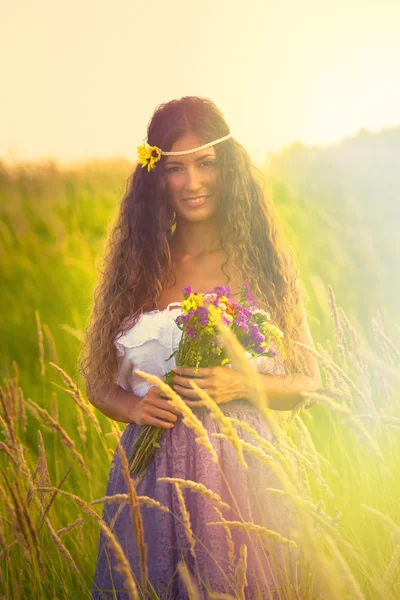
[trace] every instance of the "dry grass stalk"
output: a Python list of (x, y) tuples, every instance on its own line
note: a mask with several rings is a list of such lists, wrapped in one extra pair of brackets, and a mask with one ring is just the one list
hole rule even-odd
[(77, 459), (80, 464), (88, 477), (90, 477), (90, 473), (86, 466), (86, 465), (82, 456), (76, 449), (73, 441), (62, 427), (59, 422), (54, 420), (52, 416), (43, 408), (39, 406), (32, 400), (28, 397), (27, 402), (32, 406), (49, 422), (50, 426), (60, 434), (61, 443), (67, 447), (74, 455)]
[[(111, 504), (115, 503), (119, 504), (121, 503), (125, 504), (129, 502), (128, 494), (116, 494), (112, 496), (106, 496), (95, 500), (90, 502), (89, 505), (94, 505), (99, 504), (105, 502)], [(138, 501), (139, 503), (152, 508), (157, 508), (164, 512), (170, 513), (169, 508), (163, 505), (158, 501), (146, 496), (137, 496)]]
[(13, 530), (25, 556), (29, 564), (33, 565), (33, 555), (36, 554), (41, 576), (44, 577), (44, 565), (38, 538), (37, 533), (34, 527), (27, 507), (24, 503), (19, 484), (18, 478), (14, 478), (13, 484), (11, 484), (3, 467), (0, 464), (0, 471), (6, 484), (9, 493), (12, 499), (15, 519), (13, 523)]
[(94, 426), (98, 434), (102, 437), (103, 433), (99, 422), (95, 414), (93, 406), (91, 403), (84, 399), (78, 387), (64, 370), (56, 364), (52, 362), (48, 362), (61, 376), (64, 381), (70, 389), (66, 390), (67, 389), (61, 387), (61, 389), (71, 397), (73, 398), (76, 403), (82, 410), (88, 419)]
[(160, 387), (160, 388), (170, 399), (168, 403), (182, 414), (183, 423), (194, 431), (197, 435), (195, 442), (205, 447), (210, 454), (213, 462), (217, 464), (218, 462), (218, 457), (209, 439), (207, 431), (191, 409), (171, 387), (156, 376), (144, 372), (137, 369), (135, 372), (149, 382)]
[(245, 600), (245, 588), (247, 585), (247, 578), (246, 574), (247, 566), (247, 547), (245, 543), (240, 546), (240, 557), (236, 569), (236, 593), (238, 600)]
[(379, 333), (381, 337), (381, 338), (386, 344), (389, 349), (394, 355), (397, 360), (400, 360), (400, 353), (393, 343), (386, 335), (380, 327), (379, 329)]
[(47, 341), (49, 352), (51, 358), (51, 362), (58, 363), (58, 358), (57, 354), (56, 345), (52, 334), (50, 328), (45, 322), (43, 325), (43, 329), (45, 333)]
[[(333, 361), (331, 357), (329, 358), (337, 380), (345, 385), (347, 390), (354, 392), (355, 395), (360, 398), (360, 399), (365, 406), (369, 406), (369, 401), (348, 375)], [(324, 352), (321, 346), (317, 343), (318, 348), (323, 352)]]
[(229, 570), (232, 583), (234, 586), (236, 583), (236, 577), (235, 573), (234, 568), (236, 562), (235, 551), (235, 547), (231, 531), (227, 525), (225, 519), (222, 514), (220, 510), (215, 506), (214, 508), (218, 514), (226, 535), (228, 550)]
[[(344, 539), (340, 532), (335, 526), (336, 521), (333, 519), (327, 520), (326, 515), (321, 511), (319, 506), (299, 496), (295, 500), (298, 508), (304, 514), (305, 510), (311, 518), (319, 524), (324, 531), (328, 531), (338, 543), (340, 543), (347, 551), (353, 555), (357, 552), (357, 557), (360, 563), (365, 562), (360, 553), (356, 551), (354, 547)], [(282, 496), (290, 496), (283, 490), (268, 487), (265, 490)]]
[(44, 358), (44, 354), (43, 335), (42, 331), (40, 318), (38, 310), (35, 310), (36, 323), (37, 327), (38, 342), (39, 354), (39, 359), (41, 367), (41, 375), (44, 376), (46, 372), (46, 370)]
[(240, 462), (244, 469), (248, 470), (248, 466), (244, 458), (240, 441), (241, 441), (236, 431), (233, 427), (230, 421), (224, 414), (219, 407), (202, 388), (197, 385), (194, 380), (190, 380), (190, 385), (197, 393), (203, 401), (204, 405), (209, 409), (212, 417), (219, 425), (227, 440), (229, 440), (236, 452)]
[(393, 425), (399, 427), (400, 427), (400, 418), (393, 417), (389, 417), (382, 415), (358, 414), (357, 418), (363, 420), (361, 419), (377, 422), (381, 424)]
[(248, 390), (246, 397), (256, 405), (271, 431), (274, 436), (279, 439), (282, 435), (281, 430), (272, 411), (268, 411), (268, 399), (264, 387), (262, 378), (259, 373), (255, 370), (248, 359), (246, 358), (244, 350), (234, 333), (223, 323), (221, 318), (214, 306), (210, 305), (206, 307), (215, 321), (217, 329), (222, 339), (233, 365), (243, 377), (243, 382)]
[[(337, 366), (334, 362), (330, 353), (323, 348), (318, 342), (316, 344), (318, 351), (314, 348), (304, 345), (318, 360), (320, 365), (324, 368), (327, 379), (327, 388), (340, 390), (344, 397), (351, 403), (353, 403), (352, 397), (349, 393), (349, 389), (347, 383), (345, 386), (343, 381), (339, 376), (337, 370)], [(304, 346), (300, 341), (295, 342), (300, 346)], [(329, 344), (327, 339), (327, 341), (327, 347)]]
[(9, 551), (12, 547), (18, 543), (17, 539), (16, 539), (7, 546), (5, 546), (5, 550), (1, 552), (0, 553), (0, 559), (1, 561), (4, 557), (8, 562), (9, 558)]
[(277, 449), (273, 443), (259, 435), (257, 431), (246, 422), (232, 417), (227, 417), (231, 423), (242, 429), (251, 435), (251, 436), (264, 451), (270, 454), (278, 460), (282, 465), (282, 467), (291, 478), (296, 480), (293, 464), (291, 464), (290, 457), (287, 453), (283, 454), (279, 449)]
[(350, 426), (368, 446), (377, 459), (383, 464), (384, 462), (384, 458), (380, 449), (377, 443), (359, 421), (357, 415), (354, 415), (346, 405), (340, 405), (325, 395), (317, 392), (312, 391), (310, 393), (315, 401), (325, 405), (333, 411), (338, 413), (344, 416), (343, 422), (349, 424)]
[(84, 521), (82, 517), (79, 517), (72, 523), (61, 529), (56, 532), (58, 537), (60, 537), (65, 534), (68, 533), (77, 527), (83, 528)]
[[(33, 476), (33, 481), (38, 474), (39, 480), (39, 486), (51, 486), (51, 479), (49, 474), (44, 443), (41, 431), (39, 430), (37, 431), (38, 439), (38, 454), (39, 454), (37, 466), (35, 472)], [(43, 505), (45, 495), (42, 493), (39, 494), (41, 504)]]
[(4, 417), (4, 419), (0, 416), (0, 422), (6, 439), (6, 443), (13, 448), (16, 446), (15, 422), (13, 421), (12, 414), (10, 411), (10, 402), (7, 396), (7, 392), (0, 385), (0, 401)]
[(111, 531), (102, 520), (99, 523), (104, 535), (108, 538), (108, 546), (114, 553), (118, 562), (116, 568), (122, 575), (124, 579), (124, 583), (128, 594), (129, 600), (140, 600), (135, 580), (128, 560), (125, 555), (121, 546)]
[[(305, 434), (303, 429), (299, 423), (300, 420), (303, 425), (303, 427), (307, 429), (305, 424), (299, 416), (295, 416), (295, 423), (296, 429), (298, 436), (298, 442), (300, 454), (310, 460), (311, 464), (313, 464), (309, 455), (312, 450), (308, 447), (308, 443), (307, 434)], [(311, 498), (312, 496), (307, 470), (302, 462), (297, 461), (297, 464), (303, 486), (304, 496), (306, 498)], [(319, 462), (318, 464), (317, 471), (320, 474)]]
[(291, 446), (288, 446), (288, 451), (294, 455), (297, 459), (297, 463), (305, 467), (313, 474), (321, 488), (325, 491), (330, 498), (333, 498), (334, 496), (323, 476), (321, 475), (319, 467), (315, 470), (313, 463), (311, 463), (309, 459), (300, 452)]
[(6, 510), (10, 513), (12, 518), (10, 520), (12, 523), (14, 515), (14, 511), (13, 506), (7, 495), (5, 490), (0, 483), (0, 505), (6, 508)]
[(4, 388), (3, 392), (5, 404), (7, 405), (9, 418), (11, 423), (13, 424), (14, 431), (16, 431), (17, 425), (17, 407), (16, 403), (17, 401), (17, 397), (16, 390), (14, 390), (13, 380), (11, 379), (3, 378)]
[[(278, 533), (265, 527), (250, 522), (232, 521), (225, 520), (225, 524), (230, 528), (237, 529), (248, 532), (252, 532), (271, 541), (276, 542), (289, 547), (297, 547), (297, 543), (292, 540), (290, 540), (282, 536)], [(224, 524), (221, 522), (210, 522), (206, 525), (215, 526), (221, 526)]]
[(3, 526), (3, 519), (1, 514), (0, 517), (0, 547), (4, 549), (4, 553), (6, 557), (7, 563), (8, 561), (8, 546), (6, 542), (4, 529)]
[[(285, 488), (292, 494), (297, 494), (297, 483), (290, 480), (290, 476), (274, 458), (267, 454), (260, 448), (241, 439), (241, 444), (244, 450), (254, 455), (259, 461), (266, 463), (277, 476)], [(217, 438), (227, 440), (225, 434), (219, 433), (213, 433), (212, 436)]]
[(380, 354), (383, 358), (384, 362), (393, 365), (393, 360), (385, 340), (386, 337), (383, 330), (383, 324), (380, 315), (378, 310), (376, 318), (372, 318), (372, 322), (373, 328), (378, 344), (380, 350)]
[(313, 441), (308, 428), (300, 417), (296, 417), (296, 423), (300, 433), (299, 437), (300, 441), (301, 450), (309, 459), (313, 466), (315, 472), (317, 472), (321, 477), (320, 463), (318, 455)]
[(118, 563), (117, 569), (120, 571), (123, 576), (128, 595), (130, 600), (140, 600), (134, 577), (129, 563), (118, 540), (100, 516), (80, 497), (64, 490), (54, 487), (38, 487), (37, 490), (47, 492), (56, 492), (67, 496), (71, 498), (80, 506), (92, 517), (98, 522), (104, 534), (108, 541), (108, 545), (115, 555)]
[(19, 464), (17, 461), (11, 448), (2, 442), (0, 440), (0, 451), (4, 452), (17, 468), (18, 468)]
[(52, 392), (52, 398), (51, 413), (54, 420), (57, 421), (59, 420), (59, 414), (58, 407), (57, 396), (55, 392)]
[(76, 408), (77, 410), (78, 424), (78, 428), (77, 426), (79, 436), (83, 444), (86, 444), (87, 438), (86, 436), (87, 428), (81, 409), (77, 406)]
[(78, 573), (80, 573), (78, 568), (70, 553), (64, 545), (49, 521), (48, 517), (46, 517), (45, 520), (51, 536), (57, 548), (62, 556), (71, 562), (73, 570)]
[(385, 573), (384, 578), (386, 582), (390, 584), (395, 576), (400, 572), (400, 542), (395, 547), (389, 564)]
[(112, 436), (113, 436), (117, 443), (117, 445), (119, 444), (122, 436), (122, 432), (120, 428), (115, 421), (111, 420), (111, 427), (112, 431), (110, 432)]
[(190, 546), (190, 550), (194, 560), (196, 560), (195, 549), (195, 541), (193, 533), (190, 522), (190, 516), (187, 510), (183, 495), (178, 483), (174, 483), (182, 515), (182, 517), (185, 533)]
[(347, 405), (338, 403), (333, 400), (328, 396), (322, 392), (312, 391), (312, 396), (317, 402), (325, 405), (333, 411), (345, 416), (353, 416), (353, 413)]
[(356, 333), (354, 328), (351, 323), (347, 315), (342, 307), (338, 307), (338, 314), (341, 325), (343, 325), (350, 340), (352, 348), (352, 351), (358, 362), (361, 366), (364, 363), (359, 353), (359, 346)]
[(365, 597), (355, 577), (332, 538), (326, 533), (325, 534), (326, 538), (329, 545), (329, 550), (331, 551), (338, 569), (342, 575), (341, 582), (345, 582), (347, 584), (349, 592), (349, 596), (353, 600), (365, 600)]
[[(113, 431), (116, 433), (118, 454), (119, 453), (121, 461), (121, 469), (128, 491), (131, 519), (136, 538), (139, 555), (142, 585), (144, 590), (146, 591), (148, 578), (147, 559), (147, 548), (144, 539), (144, 529), (140, 511), (140, 507), (133, 481), (130, 475), (128, 459), (125, 451), (120, 442), (120, 437), (121, 433), (118, 427), (112, 422)], [(117, 429), (119, 430), (118, 432), (114, 431)]]
[(388, 530), (391, 534), (392, 539), (398, 544), (400, 543), (400, 526), (395, 523), (389, 516), (384, 514), (378, 510), (364, 504), (360, 504), (361, 507), (372, 514), (379, 518), (385, 525)]
[(178, 570), (181, 577), (185, 585), (186, 589), (188, 593), (188, 598), (191, 600), (200, 600), (200, 596), (193, 580), (185, 563), (181, 561), (178, 566)]
[(328, 294), (329, 304), (331, 312), (333, 319), (336, 338), (337, 347), (338, 347), (342, 362), (346, 362), (346, 354), (348, 350), (346, 341), (338, 316), (338, 311), (333, 290), (331, 286), (328, 283)]
[(50, 433), (53, 431), (46, 421), (34, 406), (29, 403), (28, 399), (24, 399), (24, 403), (25, 407), (29, 413), (33, 416), (40, 425), (41, 426), (41, 430)]
[(19, 422), (21, 425), (22, 430), (26, 435), (27, 429), (27, 417), (26, 413), (25, 406), (23, 391), (21, 387), (19, 387), (18, 390), (18, 395), (19, 417)]
[(0, 447), (9, 457), (22, 473), (23, 477), (28, 483), (29, 488), (33, 487), (30, 469), (25, 461), (24, 452), (24, 448), (17, 435), (15, 422), (13, 422), (8, 408), (5, 394), (3, 389), (0, 386), (0, 402), (3, 408), (4, 420), (0, 415), (0, 424), (2, 428), (2, 432), (5, 438), (4, 444), (2, 441)]
[(222, 508), (230, 509), (231, 507), (227, 503), (223, 501), (219, 495), (215, 493), (204, 485), (198, 482), (190, 480), (185, 480), (180, 478), (164, 477), (158, 477), (156, 481), (162, 481), (175, 483), (184, 488), (188, 488), (194, 491), (200, 493), (204, 497), (213, 501), (217, 505)]

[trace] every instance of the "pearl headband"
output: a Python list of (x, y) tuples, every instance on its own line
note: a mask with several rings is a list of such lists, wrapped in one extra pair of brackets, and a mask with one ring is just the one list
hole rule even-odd
[(167, 152), (162, 150), (156, 146), (151, 146), (144, 144), (138, 146), (138, 161), (144, 169), (147, 166), (149, 172), (155, 168), (155, 163), (159, 161), (162, 155), (170, 156), (187, 155), (212, 146), (216, 144), (224, 141), (233, 136), (230, 132), (228, 135), (193, 149), (182, 151)]

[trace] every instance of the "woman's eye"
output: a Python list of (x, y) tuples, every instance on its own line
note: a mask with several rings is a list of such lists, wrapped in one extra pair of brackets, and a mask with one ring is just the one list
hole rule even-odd
[[(203, 161), (203, 162), (199, 164), (203, 167), (204, 165), (206, 169), (207, 168), (215, 166), (216, 163), (212, 161)], [(175, 172), (181, 168), (179, 167), (172, 167), (167, 170), (167, 173), (171, 173)]]

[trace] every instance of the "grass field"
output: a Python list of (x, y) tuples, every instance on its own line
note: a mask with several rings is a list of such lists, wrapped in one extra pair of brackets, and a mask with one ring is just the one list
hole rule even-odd
[[(0, 458), (0, 598), (89, 599), (96, 557), (102, 502), (92, 504), (103, 497), (111, 460), (123, 424), (111, 422), (86, 400), (83, 384), (77, 380), (77, 360), (94, 284), (96, 262), (102, 252), (106, 231), (116, 211), (131, 165), (121, 160), (94, 163), (61, 172), (54, 164), (8, 168), (0, 165), (0, 272), (1, 415)], [(321, 206), (293, 202), (281, 181), (272, 181), (273, 197), (285, 234), (300, 259), (301, 276), (310, 297), (307, 306), (324, 384), (324, 392), (313, 397), (317, 404), (310, 410), (300, 412), (282, 425), (279, 463), (285, 488), (302, 518), (297, 538), (320, 581), (325, 598), (336, 600), (341, 598), (400, 599), (400, 329), (392, 314), (385, 311), (381, 295), (371, 288), (376, 264), (367, 269), (362, 263), (365, 253), (341, 242), (346, 223), (339, 229)], [(244, 551), (238, 575), (237, 598), (243, 598)], [(140, 597), (137, 584), (130, 582), (130, 598)], [(293, 481), (289, 473), (298, 468), (302, 481)], [(282, 598), (297, 598), (295, 592), (288, 589)]]

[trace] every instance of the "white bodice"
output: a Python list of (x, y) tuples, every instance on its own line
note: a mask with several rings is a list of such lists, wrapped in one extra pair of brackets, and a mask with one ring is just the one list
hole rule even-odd
[[(117, 349), (118, 363), (118, 371), (116, 383), (129, 392), (141, 397), (145, 396), (152, 384), (148, 382), (135, 373), (135, 368), (155, 375), (161, 379), (176, 364), (175, 357), (166, 360), (178, 347), (182, 334), (175, 321), (178, 315), (182, 313), (181, 302), (171, 302), (165, 310), (155, 310), (142, 314), (136, 324), (123, 335), (116, 336), (115, 344)], [(260, 373), (283, 374), (284, 370), (282, 357), (279, 352), (275, 357), (259, 357), (251, 359)], [(180, 305), (171, 309), (172, 305)]]

